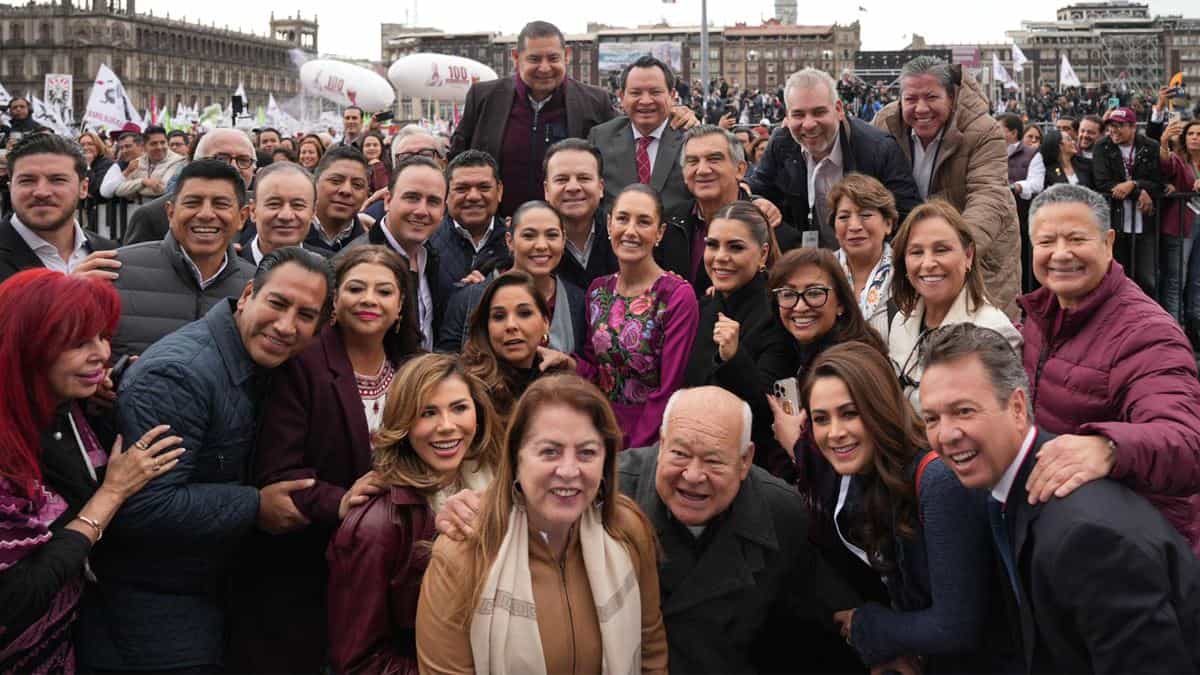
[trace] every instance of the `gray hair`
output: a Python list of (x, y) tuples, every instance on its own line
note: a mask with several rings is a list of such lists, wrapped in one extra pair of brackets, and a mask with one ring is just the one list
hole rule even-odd
[(950, 66), (947, 62), (932, 56), (919, 56), (910, 60), (902, 66), (900, 73), (901, 88), (903, 91), (903, 82), (905, 78), (916, 76), (927, 75), (933, 76), (947, 93), (953, 93), (955, 78)]
[(687, 144), (692, 140), (713, 135), (722, 135), (728, 143), (730, 160), (736, 165), (745, 162), (745, 152), (743, 146), (732, 132), (716, 125), (702, 124), (687, 130), (683, 140), (680, 157), (680, 164), (685, 165)]
[(1055, 204), (1078, 203), (1086, 206), (1091, 213), (1101, 236), (1105, 235), (1110, 228), (1111, 212), (1107, 198), (1088, 187), (1066, 183), (1051, 186), (1036, 196), (1031, 203), (1029, 211), (1029, 233), (1032, 238), (1034, 217), (1040, 208)]
[(789, 75), (784, 88), (784, 97), (785, 105), (792, 89), (810, 89), (822, 85), (828, 88), (830, 104), (834, 104), (838, 101), (837, 88), (837, 82), (826, 72), (812, 67), (808, 67)]
[(252, 140), (249, 135), (245, 132), (241, 130), (232, 128), (218, 128), (208, 132), (203, 135), (198, 142), (194, 154), (194, 159), (202, 159), (210, 157), (209, 146), (219, 138), (229, 134), (235, 134), (245, 142), (250, 155), (255, 157), (256, 153)]
[(273, 176), (277, 174), (293, 173), (300, 176), (304, 177), (313, 189), (313, 198), (316, 199), (316, 186), (313, 177), (308, 171), (298, 164), (290, 161), (276, 161), (256, 172), (255, 181), (256, 190), (258, 190)]
[(923, 347), (921, 356), (926, 372), (932, 367), (974, 355), (980, 359), (998, 402), (1005, 404), (1015, 390), (1020, 389), (1026, 393), (1026, 412), (1032, 424), (1033, 410), (1028, 377), (1020, 356), (1003, 336), (994, 330), (970, 323), (957, 323), (931, 331)]
[[(741, 457), (745, 458), (750, 448), (753, 417), (749, 404), (743, 400), (739, 400), (742, 417), (742, 426), (739, 438), (739, 452)], [(694, 388), (682, 388), (675, 391), (669, 398), (663, 413), (660, 429), (660, 439), (667, 437), (668, 424), (675, 402), (685, 393), (694, 391)]]
[(446, 148), (444, 142), (431, 132), (416, 124), (408, 124), (401, 128), (394, 136), (391, 143), (390, 150), (393, 160), (395, 161), (403, 139), (414, 136), (423, 136), (432, 140), (435, 148), (444, 156)]

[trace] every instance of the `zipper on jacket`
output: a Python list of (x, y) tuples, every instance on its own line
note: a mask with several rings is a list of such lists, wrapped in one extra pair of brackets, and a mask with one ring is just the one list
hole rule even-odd
[(563, 593), (564, 603), (567, 609), (568, 619), (568, 629), (570, 637), (571, 673), (576, 673), (576, 654), (575, 631), (573, 616), (566, 579), (566, 573), (565, 569), (566, 561), (566, 552), (564, 551), (559, 561), (560, 579)]

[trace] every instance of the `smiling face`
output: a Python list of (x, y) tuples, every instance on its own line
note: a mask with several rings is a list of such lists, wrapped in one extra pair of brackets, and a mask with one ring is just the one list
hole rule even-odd
[(319, 162), (320, 156), (317, 146), (312, 141), (301, 144), (298, 153), (298, 163), (305, 168), (311, 170), (315, 168)]
[(280, 143), (280, 138), (279, 134), (273, 131), (264, 131), (259, 134), (259, 149), (268, 154), (272, 153)]
[(357, 265), (345, 272), (334, 301), (334, 315), (338, 326), (350, 334), (382, 340), (385, 333), (393, 328), (400, 319), (404, 299), (399, 282), (391, 269), (382, 264), (369, 262)]
[(566, 66), (570, 53), (555, 35), (547, 37), (531, 37), (526, 39), (522, 49), (512, 51), (512, 55), (517, 72), (535, 100), (542, 100), (550, 96), (562, 83), (566, 75)]
[(840, 123), (844, 118), (843, 103), (823, 85), (808, 87), (793, 87), (787, 90), (787, 116), (784, 122), (795, 141), (803, 147), (818, 161), (828, 155), (832, 150), (838, 136)]
[(443, 217), (445, 206), (446, 183), (442, 173), (426, 166), (411, 166), (395, 178), (388, 209), (387, 226), (393, 236), (402, 247), (412, 248), (421, 245), (435, 232)]
[(648, 134), (656, 129), (668, 118), (671, 102), (671, 93), (667, 86), (666, 77), (662, 70), (657, 67), (636, 67), (631, 69), (627, 76), (624, 88), (620, 94), (621, 106), (633, 125), (643, 134)]
[(1110, 121), (1106, 128), (1107, 133), (1110, 139), (1117, 145), (1127, 145), (1133, 142), (1134, 137), (1136, 130), (1136, 125), (1128, 123), (1118, 123)]
[(964, 286), (968, 269), (973, 263), (973, 247), (965, 250), (957, 232), (945, 219), (934, 216), (918, 222), (913, 226), (904, 252), (908, 279), (916, 291), (925, 301), (927, 306), (946, 307), (953, 303)]
[(354, 216), (368, 195), (369, 186), (366, 167), (357, 161), (346, 159), (333, 162), (324, 169), (317, 181), (317, 191), (316, 214), (322, 224), (335, 223), (348, 223)]
[(502, 200), (503, 190), (502, 186), (489, 166), (465, 166), (454, 169), (450, 178), (447, 205), (451, 218), (461, 225), (472, 230), (484, 230), (494, 217)]
[(188, 155), (188, 140), (186, 136), (178, 135), (173, 135), (168, 140), (168, 147), (170, 151), (185, 157)]
[(1024, 390), (1016, 388), (1004, 402), (998, 399), (983, 364), (977, 354), (935, 364), (925, 369), (920, 387), (920, 398), (927, 437), (931, 447), (955, 473), (966, 488), (990, 488), (998, 482), (1019, 451), (1029, 423), (1026, 411), (1026, 396)]
[[(840, 316), (844, 311), (834, 289), (834, 280), (818, 265), (804, 265), (789, 277), (783, 286), (802, 294), (794, 307), (779, 306), (780, 317), (785, 328), (800, 344), (811, 344), (823, 337), (833, 328)], [(820, 299), (822, 289), (825, 297), (822, 305)]]
[(901, 104), (903, 121), (912, 129), (923, 142), (931, 142), (939, 133), (950, 117), (953, 106), (953, 98), (934, 75), (922, 74), (907, 77), (902, 80)]
[(239, 206), (234, 185), (228, 180), (201, 178), (189, 178), (177, 186), (175, 196), (166, 205), (172, 235), (193, 260), (223, 255), (242, 227), (249, 210)]
[(45, 153), (29, 155), (19, 158), (11, 168), (10, 193), (15, 214), (21, 222), (35, 232), (50, 233), (73, 225), (78, 201), (87, 197), (87, 181), (78, 176), (73, 158), (69, 156)]
[(356, 137), (362, 130), (362, 112), (356, 108), (347, 108), (343, 113), (343, 125), (345, 138), (352, 139)]
[(604, 183), (600, 175), (597, 159), (589, 152), (574, 150), (566, 150), (555, 153), (550, 159), (547, 165), (544, 187), (546, 201), (561, 213), (564, 219), (574, 222), (587, 222), (593, 217), (603, 198)]
[(362, 143), (362, 152), (369, 162), (381, 158), (383, 146), (379, 139), (373, 136), (367, 136)]
[(700, 202), (719, 206), (734, 201), (738, 195), (738, 183), (747, 168), (745, 162), (734, 164), (731, 158), (729, 143), (724, 135), (715, 133), (691, 139), (685, 144), (683, 174), (685, 183), (690, 193)]
[(1098, 287), (1111, 266), (1115, 233), (1112, 229), (1102, 235), (1090, 209), (1083, 203), (1057, 203), (1044, 205), (1036, 211), (1032, 220), (1033, 272), (1038, 281), (1056, 295), (1061, 306), (1071, 308)]
[(720, 293), (729, 294), (743, 287), (754, 279), (766, 262), (768, 245), (757, 245), (748, 225), (738, 220), (727, 218), (717, 218), (709, 225), (703, 257), (705, 269), (712, 281), (713, 288)]
[(165, 134), (161, 133), (155, 133), (146, 136), (145, 145), (146, 154), (149, 161), (153, 163), (161, 162), (166, 156), (168, 149), (167, 139)]
[(849, 258), (873, 261), (878, 261), (882, 254), (885, 237), (891, 232), (893, 223), (885, 218), (879, 210), (871, 207), (859, 207), (850, 197), (842, 197), (838, 203), (834, 220), (835, 234), (841, 248)]
[(868, 473), (874, 470), (874, 457), (876, 450), (872, 439), (863, 422), (860, 411), (844, 381), (838, 377), (820, 377), (813, 382), (808, 402), (814, 438), (822, 454), (839, 474), (846, 475)]
[(619, 263), (632, 265), (638, 263), (652, 255), (654, 248), (662, 238), (665, 228), (654, 200), (648, 195), (636, 192), (626, 192), (617, 199), (609, 218), (608, 230), (611, 244)]
[(300, 245), (307, 236), (314, 213), (315, 204), (314, 189), (311, 179), (297, 171), (283, 171), (271, 175), (257, 184), (253, 206), (253, 218), (257, 228), (260, 249), (265, 254), (282, 247)]
[(488, 309), (487, 331), (491, 348), (499, 359), (518, 368), (530, 368), (544, 337), (549, 332), (549, 320), (540, 311), (535, 300), (523, 286), (509, 285), (501, 288), (494, 294)]
[(513, 231), (506, 234), (506, 240), (513, 257), (513, 268), (527, 272), (537, 278), (550, 276), (561, 261), (565, 247), (563, 227), (557, 215), (549, 209), (538, 208), (525, 211), (521, 218), (521, 222), (513, 225)]
[(477, 412), (467, 383), (459, 375), (452, 375), (433, 386), (427, 400), (422, 402), (422, 406), (408, 434), (407, 439), (417, 456), (435, 472), (445, 475), (457, 472), (476, 434), (477, 422)]
[(753, 462), (753, 452), (743, 454), (739, 446), (742, 420), (736, 405), (728, 405), (692, 393), (676, 400), (661, 441), (655, 479), (656, 491), (673, 516), (687, 527), (704, 525), (729, 508)]
[(47, 377), (51, 393), (60, 401), (87, 399), (94, 395), (105, 377), (105, 366), (111, 354), (109, 340), (98, 335), (62, 352), (50, 366), (47, 372)]
[(530, 526), (537, 531), (562, 533), (567, 531), (595, 501), (603, 475), (605, 451), (603, 439), (589, 416), (564, 403), (545, 404), (531, 415), (517, 453), (516, 477), (522, 491)]
[(274, 268), (257, 294), (249, 282), (238, 301), (238, 309), (235, 319), (244, 345), (252, 360), (262, 367), (275, 368), (307, 347), (318, 327), (327, 291), (325, 276), (308, 270), (296, 263), (285, 263)]
[(1095, 142), (1097, 141), (1101, 133), (1101, 127), (1094, 120), (1080, 120), (1078, 135), (1078, 140), (1079, 148), (1083, 151), (1091, 151)]

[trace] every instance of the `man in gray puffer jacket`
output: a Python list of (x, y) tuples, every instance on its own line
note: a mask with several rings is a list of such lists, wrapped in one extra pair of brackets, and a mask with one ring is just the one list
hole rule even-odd
[(248, 211), (246, 190), (240, 174), (222, 161), (205, 159), (193, 162), (182, 169), (167, 207), (171, 229), (162, 241), (141, 243), (119, 248), (117, 258), (122, 264), (115, 284), (122, 301), (121, 319), (112, 343), (113, 353), (120, 355), (137, 355), (160, 338), (205, 315), (212, 306), (225, 299), (238, 297), (254, 275), (255, 267), (237, 255), (232, 243), (244, 223)]

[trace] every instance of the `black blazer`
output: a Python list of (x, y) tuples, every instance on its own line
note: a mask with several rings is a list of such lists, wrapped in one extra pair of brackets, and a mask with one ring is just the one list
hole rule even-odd
[[(44, 267), (42, 262), (16, 231), (12, 224), (10, 216), (0, 221), (0, 283), (19, 272), (27, 269)], [(119, 244), (84, 229), (88, 252), (116, 249)]]
[[(765, 397), (776, 380), (792, 376), (792, 337), (781, 329), (767, 291), (765, 275), (760, 274), (745, 286), (727, 296), (717, 293), (702, 300), (698, 328), (685, 374), (684, 387), (711, 385), (722, 387), (747, 402), (751, 407), (754, 421), (752, 439), (756, 447), (755, 463), (768, 469), (768, 448), (773, 440), (771, 425), (773, 417)], [(738, 350), (730, 361), (720, 361), (713, 334), (718, 312), (740, 323)]]
[[(588, 136), (588, 141), (599, 149), (603, 158), (605, 189), (603, 208), (609, 212), (618, 193), (628, 185), (638, 182), (636, 163), (636, 145), (631, 124), (628, 117), (622, 116), (592, 128)], [(692, 198), (683, 180), (682, 169), (679, 161), (685, 132), (673, 129), (667, 124), (659, 141), (651, 176), (650, 186), (660, 193), (664, 208), (664, 217), (677, 216), (686, 216), (691, 207)]]
[(1006, 505), (1006, 520), (1020, 584), (1020, 602), (1016, 608), (1027, 667), (1032, 672), (1198, 672), (1200, 660), (1200, 562), (1175, 528), (1147, 501), (1116, 481), (1103, 479), (1087, 483), (1066, 497), (1030, 507), (1024, 485), (1036, 462), (1038, 450), (1054, 436), (1040, 432), (1015, 478)]
[[(467, 92), (461, 119), (451, 138), (449, 159), (468, 149), (484, 150), (500, 162), (504, 135), (512, 107), (515, 91), (515, 78), (503, 77), (498, 79), (473, 84)], [(567, 78), (563, 83), (566, 111), (567, 132), (569, 137), (586, 138), (592, 127), (607, 121), (616, 115), (608, 91)]]
[(592, 281), (600, 277), (615, 273), (620, 269), (607, 232), (607, 215), (604, 209), (598, 209), (594, 216), (592, 236), (592, 249), (585, 269), (569, 251), (565, 251), (556, 270), (557, 275), (586, 292)]
[(795, 672), (797, 655), (802, 655), (812, 672), (828, 672), (812, 655), (842, 642), (826, 631), (833, 612), (860, 605), (860, 599), (831, 568), (807, 539), (807, 514), (802, 500), (789, 485), (753, 466), (728, 510), (711, 520), (698, 540), (674, 518), (656, 491), (655, 476), (659, 447), (630, 449), (619, 454), (618, 475), (621, 492), (634, 500), (655, 528), (661, 548), (659, 571), (662, 615), (669, 639), (669, 660), (672, 673)]

